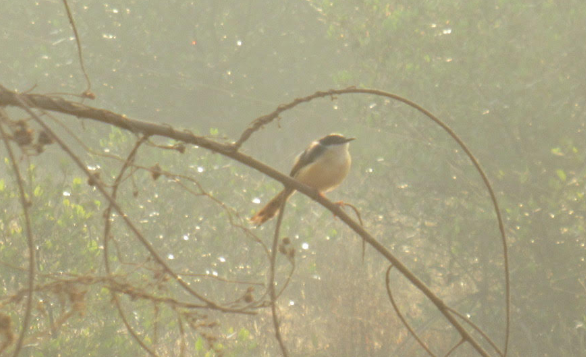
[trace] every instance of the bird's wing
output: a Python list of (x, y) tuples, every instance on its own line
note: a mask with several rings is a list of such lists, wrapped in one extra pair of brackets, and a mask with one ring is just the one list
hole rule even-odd
[(291, 171), (290, 176), (295, 177), (299, 172), (302, 168), (314, 162), (327, 148), (319, 143), (320, 142), (315, 141), (304, 151), (299, 155), (298, 155), (296, 159), (293, 167)]

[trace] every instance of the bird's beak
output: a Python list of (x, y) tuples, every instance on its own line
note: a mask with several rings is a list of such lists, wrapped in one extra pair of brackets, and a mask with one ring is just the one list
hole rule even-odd
[(357, 138), (346, 138), (345, 142), (349, 142), (354, 140)]

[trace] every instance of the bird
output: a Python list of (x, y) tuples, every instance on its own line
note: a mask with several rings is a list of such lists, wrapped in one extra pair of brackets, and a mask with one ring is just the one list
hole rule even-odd
[[(349, 142), (356, 138), (348, 138), (336, 133), (333, 133), (313, 142), (301, 153), (296, 157), (290, 176), (302, 183), (315, 189), (322, 195), (333, 190), (341, 184), (349, 172), (351, 165), (351, 157), (349, 151)], [(281, 206), (296, 190), (286, 187), (272, 199), (249, 220), (259, 226), (272, 218), (278, 213)]]

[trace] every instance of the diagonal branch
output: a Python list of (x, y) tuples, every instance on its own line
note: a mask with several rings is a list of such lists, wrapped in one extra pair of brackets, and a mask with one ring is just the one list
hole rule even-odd
[(419, 344), (431, 357), (437, 357), (421, 339), (413, 329), (400, 311), (393, 297), (392, 292), (390, 286), (390, 274), (393, 266), (391, 264), (386, 272), (385, 279), (385, 283), (387, 294), (392, 305), (396, 313), (403, 324), (412, 335)]
[(80, 63), (80, 66), (86, 80), (87, 86), (86, 90), (84, 93), (85, 96), (90, 98), (94, 95), (90, 93), (91, 87), (91, 81), (85, 67), (81, 44), (80, 37), (68, 3), (67, 0), (62, 0), (65, 7), (67, 15), (73, 31), (76, 42), (78, 54), (78, 58)]
[(26, 332), (28, 331), (32, 312), (32, 303), (34, 292), (35, 268), (35, 254), (32, 227), (29, 212), (29, 203), (27, 200), (21, 173), (8, 139), (8, 136), (3, 127), (2, 121), (8, 119), (6, 112), (0, 107), (0, 135), (4, 143), (9, 156), (18, 186), (21, 204), (25, 221), (27, 244), (29, 254), (28, 277), (28, 293), (26, 303), (25, 313), (23, 318), (22, 329), (20, 334), (14, 351), (13, 356), (18, 356), (20, 352)]
[[(337, 205), (326, 198), (321, 196), (313, 189), (253, 158), (238, 151), (238, 142), (233, 145), (222, 144), (186, 131), (179, 131), (170, 126), (151, 123), (127, 118), (109, 111), (97, 109), (81, 104), (73, 103), (60, 98), (50, 98), (45, 96), (33, 94), (20, 94), (9, 91), (0, 85), (0, 106), (7, 105), (22, 107), (33, 117), (37, 116), (30, 110), (29, 106), (56, 111), (76, 116), (95, 120), (137, 133), (149, 136), (157, 135), (196, 145), (221, 154), (259, 171), (272, 178), (306, 195), (326, 208), (343, 221), (377, 251), (383, 256), (428, 298), (461, 335), (481, 356), (490, 356), (450, 312), (445, 303), (422, 281), (416, 276), (397, 258), (368, 232), (348, 215)], [(487, 178), (476, 159), (452, 130), (423, 108), (412, 102), (392, 94), (375, 90), (350, 88), (343, 90), (331, 90), (327, 92), (318, 92), (312, 96), (316, 98), (340, 94), (361, 93), (380, 95), (396, 99), (413, 106), (430, 117), (450, 134), (463, 148), (479, 171), (490, 192), (496, 212), (503, 241), (505, 256), (506, 288), (507, 306), (506, 341), (508, 341), (509, 319), (509, 294), (508, 261), (504, 228), (494, 193)], [(129, 226), (137, 236), (142, 237), (132, 222), (128, 221)], [(108, 200), (113, 201), (101, 186), (96, 186)], [(149, 251), (153, 249), (147, 241), (140, 241), (145, 245)], [(118, 212), (120, 208), (114, 203), (114, 207)], [(181, 285), (185, 284), (182, 280), (178, 279)], [(81, 165), (82, 170), (87, 171), (85, 167)], [(38, 122), (43, 125), (42, 121), (37, 118)], [(183, 287), (191, 291), (187, 285)], [(507, 344), (505, 341), (505, 355)], [(216, 309), (220, 307), (213, 305)]]
[[(145, 342), (139, 337), (137, 332), (132, 327), (123, 309), (117, 292), (113, 290), (110, 290), (111, 295), (123, 323), (130, 334), (137, 343), (151, 356), (158, 356), (154, 350), (147, 346)], [(109, 241), (111, 233), (111, 225), (112, 219), (111, 214), (113, 207), (112, 201), (106, 209), (104, 215), (104, 235), (103, 239), (104, 253), (104, 262), (107, 275), (111, 277), (112, 275), (109, 256)], [(119, 173), (116, 178), (112, 188), (111, 196), (113, 200), (116, 200), (118, 190), (124, 173), (135, 159), (138, 150), (147, 138), (144, 136), (138, 140), (126, 159), (121, 168)]]
[[(140, 231), (124, 212), (118, 204), (110, 195), (106, 190), (103, 184), (98, 180), (94, 180), (95, 186), (100, 192), (105, 197), (129, 228), (158, 264), (171, 276), (187, 291), (193, 296), (202, 301), (210, 308), (226, 312), (234, 312), (246, 314), (253, 314), (250, 312), (223, 307), (206, 298), (197, 292), (174, 271), (171, 268), (157, 252)], [(31, 110), (28, 104), (26, 95), (22, 99), (17, 94), (14, 98), (19, 107), (25, 110), (51, 137), (69, 156), (80, 169), (85, 173), (88, 178), (92, 178), (92, 174), (88, 169), (64, 142), (40, 119), (38, 115)], [(0, 85), (0, 92), (3, 89)], [(75, 106), (75, 103), (68, 103)]]
[(336, 95), (361, 93), (362, 94), (370, 94), (389, 98), (403, 103), (415, 109), (423, 114), (433, 121), (451, 136), (463, 150), (469, 158), (479, 173), (489, 193), (496, 215), (503, 248), (504, 271), (505, 285), (505, 313), (506, 317), (505, 328), (504, 356), (507, 355), (510, 332), (510, 280), (508, 250), (504, 222), (502, 218), (496, 196), (488, 178), (478, 161), (465, 144), (448, 125), (444, 123), (430, 112), (416, 103), (398, 95), (378, 90), (352, 87), (344, 89), (336, 90), (320, 91), (308, 96), (296, 99), (289, 103), (281, 105), (274, 111), (255, 120), (251, 124), (242, 134), (238, 141), (233, 145), (236, 149), (240, 148), (242, 144), (248, 140), (252, 134), (279, 117), (282, 112), (293, 108), (301, 104), (309, 102), (314, 99), (328, 97), (332, 98)]
[(269, 290), (271, 306), (272, 318), (275, 331), (275, 335), (281, 349), (281, 351), (284, 357), (288, 357), (289, 355), (281, 334), (280, 326), (277, 308), (277, 295), (275, 289), (275, 276), (277, 252), (277, 248), (279, 240), (279, 234), (282, 221), (284, 214), (286, 204), (286, 200), (282, 201), (275, 229), (271, 253), (270, 262), (269, 285)]

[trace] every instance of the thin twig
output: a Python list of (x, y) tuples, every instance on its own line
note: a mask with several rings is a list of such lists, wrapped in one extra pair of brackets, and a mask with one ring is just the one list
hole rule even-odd
[(397, 305), (393, 297), (390, 287), (390, 273), (393, 267), (394, 266), (390, 265), (386, 272), (385, 281), (386, 290), (390, 301), (396, 313), (403, 324), (419, 344), (430, 356), (437, 357), (429, 348), (420, 338), (407, 321), (404, 317)]
[[(109, 111), (97, 109), (78, 103), (74, 103), (61, 99), (32, 94), (22, 95), (9, 91), (0, 85), (0, 105), (9, 105), (22, 107), (29, 112), (30, 110), (21, 98), (25, 98), (30, 106), (57, 111), (106, 123), (136, 133), (142, 133), (146, 135), (158, 135), (191, 144), (222, 154), (254, 169), (304, 194), (322, 205), (344, 222), (385, 258), (423, 293), (455, 328), (460, 334), (481, 356), (490, 356), (482, 347), (447, 310), (444, 302), (435, 294), (383, 245), (334, 203), (316, 193), (315, 189), (311, 188), (259, 161), (236, 150), (234, 146), (216, 142), (207, 138), (195, 135), (189, 132), (176, 130), (169, 126), (156, 124), (127, 118)], [(395, 95), (380, 91), (350, 88), (345, 90), (333, 90), (325, 93), (329, 95), (352, 93), (363, 93), (387, 96), (394, 99)], [(508, 256), (506, 252), (506, 242), (504, 228), (498, 206), (495, 206), (505, 250), (506, 295), (510, 298), (508, 279)], [(131, 222), (126, 222), (144, 246), (150, 251), (154, 249), (149, 245)], [(506, 339), (508, 342), (509, 311), (509, 298), (507, 298), (507, 316)], [(100, 191), (107, 198), (109, 197), (99, 184)], [(497, 203), (496, 198), (492, 193), (493, 204)], [(319, 97), (323, 97), (324, 92), (320, 92)], [(128, 220), (125, 216), (121, 215), (123, 219)], [(479, 166), (478, 162), (473, 160)]]
[(253, 121), (249, 127), (242, 133), (241, 138), (232, 145), (236, 151), (249, 139), (251, 135), (266, 125), (280, 116), (284, 111), (289, 110), (303, 103), (307, 103), (316, 98), (332, 97), (337, 95), (362, 93), (363, 94), (370, 94), (385, 97), (399, 101), (413, 108), (422, 113), (438, 125), (452, 137), (463, 150), (471, 161), (480, 175), (489, 193), (497, 219), (499, 229), (503, 248), (504, 271), (505, 279), (505, 306), (506, 314), (505, 331), (504, 356), (507, 355), (510, 330), (510, 277), (508, 251), (506, 235), (504, 224), (496, 196), (488, 178), (478, 161), (466, 145), (452, 129), (429, 111), (412, 101), (398, 95), (378, 90), (351, 87), (345, 89), (324, 91), (320, 91), (308, 96), (296, 99), (289, 103), (281, 105), (271, 113), (260, 117)]
[(504, 356), (504, 354), (488, 336), (484, 333), (482, 329), (481, 329), (467, 317), (450, 307), (448, 307), (449, 311), (450, 311), (454, 314), (459, 317), (467, 323), (483, 337), (495, 350), (500, 356)]
[(27, 241), (27, 246), (29, 255), (28, 260), (28, 293), (26, 303), (25, 312), (22, 324), (22, 329), (19, 335), (13, 355), (14, 357), (18, 356), (22, 347), (23, 341), (27, 331), (28, 331), (32, 312), (32, 303), (34, 292), (35, 268), (35, 256), (33, 235), (29, 212), (29, 203), (27, 200), (22, 177), (19, 167), (9, 142), (8, 136), (3, 127), (3, 121), (9, 120), (7, 113), (0, 107), (0, 134), (4, 143), (11, 162), (15, 177), (19, 190), (20, 201), (24, 216)]
[[(185, 290), (198, 299), (206, 303), (210, 309), (219, 310), (225, 312), (236, 312), (246, 314), (253, 314), (250, 312), (236, 310), (220, 306), (213, 302), (194, 290), (182, 279), (178, 275), (165, 261), (158, 253), (151, 244), (124, 212), (118, 204), (109, 194), (100, 180), (95, 180), (95, 186), (102, 195), (111, 203), (118, 214), (139, 241), (147, 250), (158, 264), (162, 266), (169, 275)], [(88, 178), (92, 178), (92, 174), (89, 170), (64, 142), (39, 118), (39, 116), (30, 109), (33, 103), (25, 103), (18, 94), (15, 99), (19, 106), (35, 119), (35, 120), (67, 154), (81, 170), (85, 173)], [(131, 128), (133, 124), (129, 122), (127, 129)], [(67, 103), (68, 106), (73, 103)], [(167, 132), (170, 129), (166, 127)], [(75, 105), (84, 106), (80, 104)]]
[(460, 339), (460, 341), (455, 345), (446, 353), (444, 357), (449, 357), (450, 354), (455, 351), (458, 347), (462, 345), (465, 341), (464, 339)]
[(159, 305), (155, 302), (153, 302), (154, 315), (153, 322), (153, 345), (155, 350), (159, 344), (159, 334), (160, 314), (160, 309)]
[[(339, 202), (337, 203), (345, 207), (346, 206), (350, 207), (353, 210), (357, 217), (361, 226), (364, 226), (363, 221), (361, 217), (361, 215), (359, 211), (354, 205), (344, 202)], [(364, 263), (365, 259), (366, 242), (362, 239), (362, 254), (361, 259), (362, 257), (362, 263)]]
[[(141, 145), (143, 144), (147, 137), (143, 136), (136, 143), (123, 164), (118, 175), (117, 175), (113, 185), (111, 194), (112, 200), (106, 209), (104, 215), (104, 232), (103, 236), (104, 256), (105, 269), (108, 276), (112, 275), (109, 256), (109, 245), (111, 226), (111, 212), (113, 208), (112, 202), (116, 200), (117, 192), (121, 182), (124, 173), (129, 166), (134, 160), (137, 152)], [(130, 324), (122, 306), (116, 291), (111, 289), (110, 291), (118, 312), (127, 330), (136, 342), (151, 356), (157, 356), (156, 352), (145, 343), (138, 335), (138, 334)]]
[(280, 297), (286, 289), (290, 282), (293, 274), (295, 270), (295, 264), (292, 263), (291, 269), (287, 277), (283, 286), (280, 290), (276, 295), (276, 298), (279, 299)]
[(79, 60), (81, 69), (85, 77), (87, 85), (86, 91), (84, 91), (83, 98), (89, 98), (93, 99), (93, 95), (91, 92), (91, 81), (88, 75), (86, 70), (82, 53), (82, 48), (81, 43), (75, 22), (71, 13), (67, 0), (63, 0), (64, 5), (67, 13), (68, 18), (73, 30), (77, 46)]
[(185, 332), (184, 329), (183, 324), (183, 320), (180, 313), (176, 311), (178, 324), (180, 335), (180, 352), (179, 356), (181, 357), (185, 356), (186, 346)]
[[(35, 287), (35, 292), (49, 291), (53, 291), (61, 285), (66, 285), (70, 286), (74, 284), (89, 285), (101, 284), (110, 290), (129, 296), (130, 299), (141, 299), (153, 302), (166, 304), (171, 307), (179, 307), (187, 309), (204, 309), (208, 307), (204, 304), (196, 304), (178, 300), (168, 297), (163, 297), (157, 296), (133, 286), (126, 282), (115, 278), (120, 276), (100, 277), (84, 275), (76, 276), (69, 274), (74, 277), (70, 279), (64, 279), (59, 276), (46, 276), (55, 281), (41, 285), (37, 284)], [(30, 292), (28, 288), (24, 288), (11, 295), (5, 295), (0, 298), (0, 301), (10, 301), (17, 300)]]
[(281, 335), (276, 303), (277, 303), (277, 298), (275, 290), (275, 281), (276, 259), (278, 251), (279, 233), (286, 205), (286, 200), (282, 200), (281, 205), (276, 224), (271, 253), (270, 261), (269, 284), (269, 291), (271, 302), (271, 306), (272, 318), (275, 331), (275, 335), (284, 357), (288, 357), (288, 352)]

